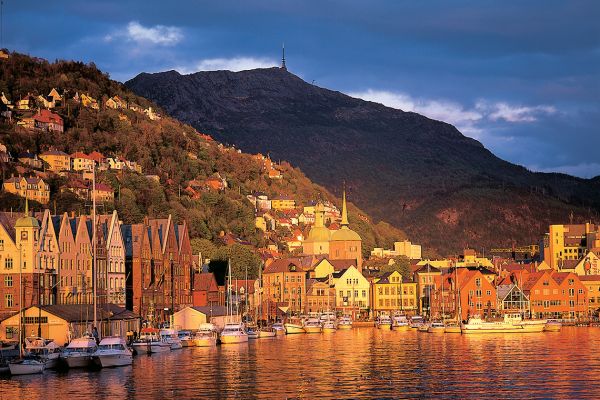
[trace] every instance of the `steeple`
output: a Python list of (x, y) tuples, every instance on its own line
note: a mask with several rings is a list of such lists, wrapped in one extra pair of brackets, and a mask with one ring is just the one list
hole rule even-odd
[(341, 223), (342, 227), (347, 227), (349, 224), (347, 212), (346, 195), (345, 189), (344, 187), (343, 194), (342, 214), (342, 216)]
[(285, 47), (283, 42), (282, 47), (282, 56), (281, 69), (288, 71), (287, 70), (285, 60)]
[(26, 200), (25, 205), (25, 214), (24, 212), (25, 217), (28, 217), (29, 216), (28, 201), (28, 197), (26, 197), (25, 200)]

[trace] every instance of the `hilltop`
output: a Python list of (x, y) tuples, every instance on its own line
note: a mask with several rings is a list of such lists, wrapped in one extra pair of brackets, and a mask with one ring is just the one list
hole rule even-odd
[[(114, 189), (115, 202), (104, 204), (103, 211), (117, 210), (124, 223), (139, 223), (147, 216), (151, 218), (165, 217), (170, 214), (178, 221), (187, 220), (191, 237), (207, 239), (217, 242), (227, 239), (255, 247), (262, 247), (274, 242), (281, 246), (283, 237), (289, 233), (283, 229), (266, 235), (255, 228), (255, 209), (246, 196), (258, 192), (270, 197), (291, 196), (302, 206), (320, 198), (327, 199), (338, 205), (342, 202), (326, 189), (312, 182), (298, 169), (285, 162), (275, 163), (269, 168), (277, 170), (278, 178), (272, 180), (265, 166), (265, 157), (243, 153), (235, 148), (221, 144), (190, 126), (167, 116), (152, 102), (132, 92), (122, 84), (112, 80), (92, 64), (60, 60), (52, 62), (11, 52), (9, 59), (0, 60), (0, 89), (15, 108), (10, 120), (4, 114), (0, 121), (0, 141), (13, 157), (13, 162), (1, 163), (3, 180), (18, 174), (43, 177), (50, 185), (50, 201), (46, 207), (57, 213), (66, 211), (85, 212), (89, 209), (89, 202), (63, 190), (67, 181), (73, 178), (73, 173), (54, 174), (40, 168), (30, 168), (15, 159), (22, 153), (39, 154), (50, 149), (71, 154), (77, 152), (89, 153), (96, 152), (139, 166), (139, 171), (109, 168), (99, 174), (98, 180)], [(52, 112), (64, 121), (64, 131), (52, 131), (25, 126), (33, 110), (17, 110), (16, 102), (31, 94), (34, 103), (40, 103), (53, 88), (63, 97), (60, 105), (53, 106)], [(353, 227), (363, 236), (365, 253), (376, 246), (390, 246), (392, 242), (405, 237), (404, 233), (384, 223), (372, 224), (366, 213), (351, 204), (350, 216)], [(0, 200), (0, 208), (17, 209), (23, 205), (15, 196), (3, 194)], [(342, 186), (341, 176), (337, 185)]]
[(156, 102), (170, 115), (245, 151), (269, 153), (273, 159), (284, 159), (301, 168), (311, 180), (340, 195), (340, 179), (345, 179), (350, 190), (349, 199), (379, 220), (385, 220), (407, 232), (412, 239), (445, 254), (459, 252), (464, 246), (489, 247), (538, 242), (549, 224), (597, 218), (600, 207), (600, 181), (582, 179), (562, 174), (536, 173), (498, 158), (477, 141), (464, 136), (452, 125), (416, 114), (365, 101), (307, 83), (288, 71), (278, 68), (266, 68), (238, 72), (218, 71), (182, 75), (175, 71), (150, 74), (142, 73), (125, 84), (135, 92)]

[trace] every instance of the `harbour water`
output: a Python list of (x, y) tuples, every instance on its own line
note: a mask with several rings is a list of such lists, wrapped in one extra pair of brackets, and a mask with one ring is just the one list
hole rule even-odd
[(73, 370), (66, 372), (45, 371), (43, 375), (0, 377), (0, 399), (146, 399), (241, 398), (245, 399), (322, 398), (413, 398), (417, 397), (458, 398), (556, 398), (573, 399), (596, 398), (600, 396), (597, 379), (600, 368), (600, 328), (565, 327), (561, 332), (551, 333), (466, 335), (383, 331), (370, 328), (363, 328), (329, 334), (297, 335), (252, 341), (239, 345), (225, 345), (213, 348), (186, 348), (167, 353), (135, 357), (133, 366), (97, 371)]

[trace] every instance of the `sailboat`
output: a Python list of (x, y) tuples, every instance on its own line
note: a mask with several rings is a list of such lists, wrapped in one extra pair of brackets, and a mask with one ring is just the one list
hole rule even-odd
[[(23, 321), (24, 319), (23, 296), (23, 284), (22, 273), (23, 265), (21, 256), (21, 259), (19, 273), (19, 305), (20, 309), (19, 314), (19, 359), (8, 363), (11, 375), (22, 375), (42, 373), (45, 367), (44, 361), (37, 357), (31, 355), (26, 357), (24, 355), (23, 335), (24, 331)], [(28, 200), (26, 197), (25, 210), (25, 215), (16, 221), (15, 228), (27, 228), (40, 226), (35, 218), (28, 216)]]
[[(272, 326), (263, 326), (259, 328), (258, 333), (258, 338), (271, 338), (276, 336), (277, 332)], [(259, 285), (259, 310), (258, 314), (262, 320), (262, 266), (259, 266), (259, 279), (258, 277)]]
[(232, 294), (231, 289), (231, 264), (229, 259), (228, 261), (228, 271), (227, 294), (227, 321), (222, 332), (221, 331), (220, 338), (221, 344), (231, 344), (248, 342), (248, 335), (245, 329), (244, 325), (241, 321), (233, 322), (233, 305), (231, 301)]

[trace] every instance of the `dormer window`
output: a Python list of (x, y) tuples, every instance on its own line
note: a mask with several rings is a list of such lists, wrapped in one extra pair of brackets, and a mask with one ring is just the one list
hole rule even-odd
[(295, 265), (291, 264), (289, 266), (289, 271), (291, 272), (295, 272), (297, 267)]

